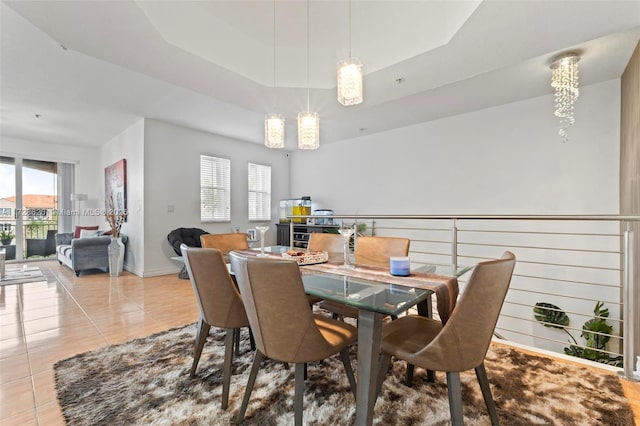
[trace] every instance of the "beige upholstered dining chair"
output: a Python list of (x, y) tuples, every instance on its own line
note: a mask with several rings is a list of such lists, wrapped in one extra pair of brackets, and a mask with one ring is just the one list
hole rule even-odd
[(236, 331), (249, 325), (241, 297), (229, 273), (221, 251), (216, 249), (206, 249), (189, 247), (182, 243), (181, 250), (183, 257), (197, 301), (200, 315), (197, 325), (197, 331), (194, 350), (194, 359), (189, 375), (194, 376), (203, 348), (211, 326), (224, 328), (226, 330), (223, 375), (222, 408), (226, 409), (228, 404), (234, 336), (240, 336)]
[[(355, 262), (357, 266), (367, 266), (381, 268), (389, 268), (391, 257), (402, 256), (407, 256), (409, 251), (410, 240), (406, 238), (390, 237), (364, 236), (356, 238), (355, 253)], [(331, 312), (334, 318), (343, 317), (347, 317), (358, 318), (358, 311), (356, 308), (328, 300), (320, 303), (319, 306)]]
[(305, 294), (301, 274), (297, 263), (288, 260), (268, 259), (242, 255), (235, 252), (230, 252), (231, 263), (243, 300), (249, 321), (254, 334), (257, 348), (241, 407), (238, 413), (237, 421), (242, 423), (261, 362), (265, 357), (287, 363), (295, 363), (294, 419), (296, 425), (302, 425), (303, 411), (304, 374), (306, 362), (318, 361), (339, 353), (348, 377), (351, 388), (355, 396), (356, 386), (348, 354), (348, 347), (356, 341), (357, 332), (356, 328), (346, 323), (312, 313)]
[(474, 368), (493, 426), (499, 423), (484, 364), (484, 360), (510, 283), (516, 260), (514, 254), (506, 251), (500, 259), (481, 262), (475, 267), (465, 289), (449, 319), (444, 326), (437, 320), (414, 315), (402, 317), (383, 326), (381, 370), (378, 385), (380, 390), (392, 356), (405, 360), (409, 363), (430, 370), (446, 372), (451, 418), (452, 425), (463, 425), (461, 386), (459, 373)]
[(389, 268), (390, 257), (403, 256), (407, 256), (409, 251), (410, 241), (408, 238), (369, 236), (357, 237), (355, 248), (355, 261), (356, 265), (368, 266), (382, 268)]
[(226, 233), (222, 234), (205, 234), (200, 237), (202, 248), (214, 248), (221, 251), (226, 261), (228, 261), (228, 255), (231, 250), (245, 250), (249, 249), (247, 234), (243, 233)]
[(325, 251), (329, 253), (343, 253), (344, 247), (344, 239), (340, 234), (324, 233), (314, 232), (309, 235), (307, 250), (312, 251)]
[[(307, 250), (312, 251), (325, 251), (329, 253), (329, 259), (334, 259), (341, 258), (344, 248), (344, 240), (341, 235), (337, 234), (313, 232), (309, 236)], [(322, 298), (308, 295), (310, 305), (312, 305), (323, 300)]]

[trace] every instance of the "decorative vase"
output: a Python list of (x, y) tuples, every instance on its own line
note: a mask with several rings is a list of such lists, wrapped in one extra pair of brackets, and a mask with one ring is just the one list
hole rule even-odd
[(112, 237), (109, 245), (108, 246), (109, 266), (109, 270), (110, 276), (119, 276), (122, 274), (125, 249), (124, 245), (120, 237)]
[(2, 240), (1, 241), (2, 245), (10, 245), (10, 244), (12, 240), (13, 239), (4, 239)]

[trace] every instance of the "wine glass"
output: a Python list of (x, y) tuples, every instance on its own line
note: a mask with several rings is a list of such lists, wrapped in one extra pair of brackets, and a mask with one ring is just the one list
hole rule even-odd
[(257, 229), (260, 233), (260, 252), (261, 253), (256, 256), (263, 257), (268, 256), (268, 254), (265, 254), (264, 249), (264, 239), (266, 231), (269, 229), (269, 226), (256, 226), (256, 231)]
[(340, 267), (351, 269), (355, 267), (349, 263), (349, 244), (351, 236), (354, 234), (354, 224), (348, 224), (342, 223), (339, 229), (339, 233), (341, 234), (344, 239), (344, 264)]

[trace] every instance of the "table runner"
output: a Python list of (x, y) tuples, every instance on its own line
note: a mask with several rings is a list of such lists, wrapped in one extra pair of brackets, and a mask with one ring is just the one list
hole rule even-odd
[(399, 285), (433, 291), (436, 295), (438, 312), (442, 323), (445, 324), (449, 318), (455, 306), (459, 290), (457, 278), (443, 276), (427, 273), (420, 273), (412, 272), (410, 276), (406, 277), (396, 276), (391, 275), (388, 270), (384, 269), (362, 266), (357, 266), (352, 269), (342, 268), (340, 263), (327, 262), (325, 263), (301, 266), (300, 268), (303, 272), (307, 270), (330, 273), (338, 275), (346, 276), (377, 281), (383, 278), (386, 283)]
[[(342, 263), (331, 261), (324, 263), (300, 266), (302, 273), (306, 271), (313, 271), (329, 273), (344, 276), (379, 281), (383, 278), (386, 283), (429, 290), (433, 291), (436, 295), (437, 307), (440, 318), (443, 325), (447, 322), (456, 304), (459, 291), (458, 281), (456, 277), (445, 276), (428, 273), (413, 272), (407, 277), (393, 276), (385, 269), (362, 266), (357, 266), (353, 269), (341, 268)], [(238, 250), (239, 253), (254, 256), (260, 252), (253, 250)], [(285, 260), (280, 254), (266, 252), (269, 258)]]

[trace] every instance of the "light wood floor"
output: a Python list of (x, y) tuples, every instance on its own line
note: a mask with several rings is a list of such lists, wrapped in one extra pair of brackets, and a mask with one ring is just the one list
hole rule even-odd
[[(47, 282), (0, 286), (0, 425), (55, 425), (64, 423), (55, 393), (53, 366), (55, 362), (75, 354), (126, 341), (196, 321), (198, 316), (196, 303), (188, 280), (181, 280), (174, 275), (142, 279), (126, 272), (119, 278), (110, 278), (106, 273), (86, 274), (76, 278), (70, 269), (53, 261), (31, 264), (41, 267)], [(625, 392), (634, 408), (636, 423), (640, 425), (640, 384), (623, 381)]]

